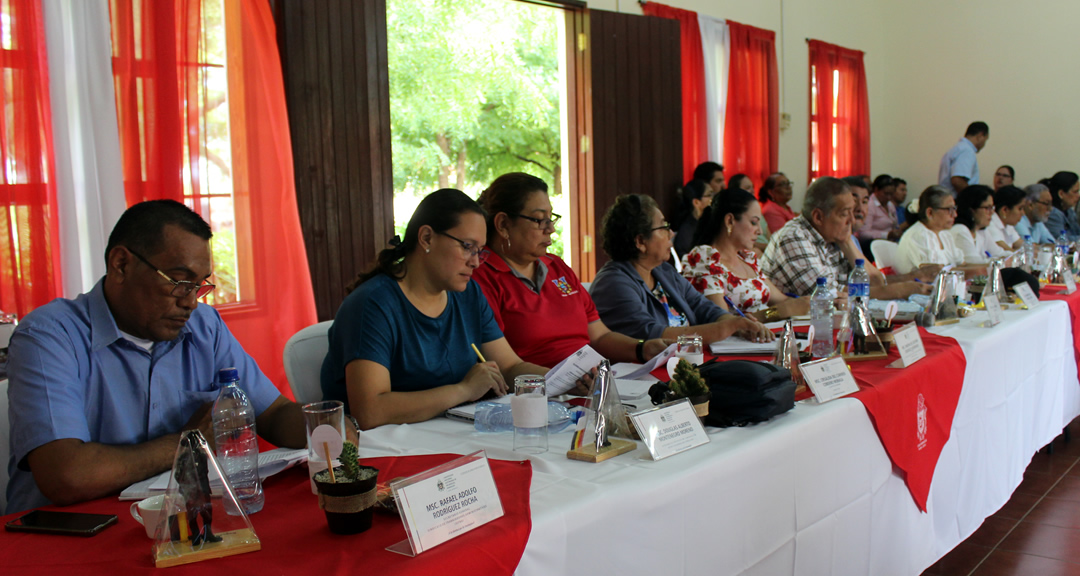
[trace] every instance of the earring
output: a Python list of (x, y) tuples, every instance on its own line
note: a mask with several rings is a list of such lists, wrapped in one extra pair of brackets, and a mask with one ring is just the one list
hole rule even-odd
[(729, 236), (732, 232), (732, 227), (733, 226), (729, 225), (727, 227), (727, 233)]
[(504, 237), (504, 239), (506, 244), (506, 248), (508, 251), (511, 247), (511, 243), (508, 234)]
[(430, 253), (430, 248), (425, 248), (425, 253)]

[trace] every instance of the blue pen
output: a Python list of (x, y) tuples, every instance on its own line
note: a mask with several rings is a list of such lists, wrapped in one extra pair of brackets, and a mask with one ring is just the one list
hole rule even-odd
[(733, 302), (726, 294), (723, 298), (729, 307), (731, 309), (738, 313), (741, 317), (746, 318), (746, 316)]
[(984, 253), (988, 259), (992, 257), (989, 251), (984, 251)]
[(793, 293), (785, 293), (786, 296), (792, 298), (798, 298), (798, 295)]

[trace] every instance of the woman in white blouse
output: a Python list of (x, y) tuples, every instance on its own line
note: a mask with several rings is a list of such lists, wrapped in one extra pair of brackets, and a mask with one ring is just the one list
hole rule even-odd
[(994, 213), (994, 199), (990, 188), (983, 185), (972, 185), (960, 192), (956, 199), (956, 214), (954, 224), (950, 231), (956, 246), (963, 254), (963, 261), (970, 264), (985, 264), (994, 256), (1000, 255), (1002, 249), (995, 245), (990, 237), (987, 229)]
[(955, 244), (953, 236), (950, 232), (956, 216), (956, 202), (948, 191), (939, 186), (932, 186), (924, 190), (917, 203), (919, 221), (910, 227), (901, 238), (898, 251), (896, 270), (900, 273), (908, 273), (923, 264), (953, 265), (969, 274), (985, 273), (985, 266), (965, 263), (964, 254)]

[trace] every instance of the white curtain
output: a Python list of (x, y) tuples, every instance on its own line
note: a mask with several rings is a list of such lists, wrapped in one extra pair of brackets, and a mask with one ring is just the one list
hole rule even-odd
[(698, 13), (698, 20), (702, 43), (705, 69), (706, 99), (706, 108), (709, 116), (708, 131), (709, 158), (722, 164), (723, 158), (724, 128), (728, 87), (728, 79), (730, 44), (729, 30), (725, 20), (712, 17)]
[(64, 296), (70, 298), (89, 290), (105, 272), (104, 254), (109, 232), (126, 208), (112, 70), (109, 7), (108, 0), (43, 0), (48, 58), (60, 230), (60, 246)]

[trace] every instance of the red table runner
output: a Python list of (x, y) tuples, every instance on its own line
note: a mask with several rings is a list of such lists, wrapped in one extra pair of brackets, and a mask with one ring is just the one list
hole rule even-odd
[[(334, 535), (328, 530), (323, 512), (318, 508), (317, 497), (311, 493), (306, 467), (298, 466), (268, 479), (265, 485), (267, 496), (265, 509), (249, 517), (262, 544), (261, 551), (164, 569), (170, 575), (221, 573), (242, 574), (316, 574), (320, 576), (366, 574), (394, 575), (399, 574), (512, 574), (519, 563), (531, 530), (530, 492), (532, 469), (529, 461), (489, 460), (505, 513), (503, 517), (412, 558), (384, 550), (407, 538), (399, 516), (376, 511), (371, 529), (359, 535)], [(130, 503), (109, 497), (64, 508), (46, 507), (77, 512), (117, 514), (119, 523), (90, 538), (26, 533), (0, 532), (0, 565), (2, 574), (45, 574), (98, 573), (125, 574), (155, 572), (151, 551), (153, 541), (146, 537), (144, 528), (129, 515)], [(460, 457), (449, 454), (362, 459), (360, 463), (380, 468), (379, 482), (415, 474)], [(18, 514), (1, 517), (2, 523), (14, 519)]]
[(1069, 308), (1072, 325), (1072, 331), (1074, 342), (1074, 351), (1078, 367), (1080, 370), (1080, 290), (1070, 294), (1064, 294), (1065, 288), (1057, 286), (1042, 286), (1040, 292), (1040, 300), (1058, 300), (1065, 301)]
[[(902, 370), (885, 367), (900, 357), (895, 347), (886, 359), (856, 361), (848, 363), (861, 390), (851, 396), (863, 403), (893, 465), (903, 471), (906, 484), (920, 510), (925, 512), (929, 489), (940, 453), (950, 434), (951, 425), (963, 384), (966, 362), (963, 352), (954, 339), (935, 335), (919, 327), (927, 357)], [(725, 360), (741, 358), (760, 361), (766, 358), (761, 356), (724, 356)], [(653, 372), (657, 378), (667, 381), (666, 366)], [(813, 395), (808, 393), (800, 399)]]

